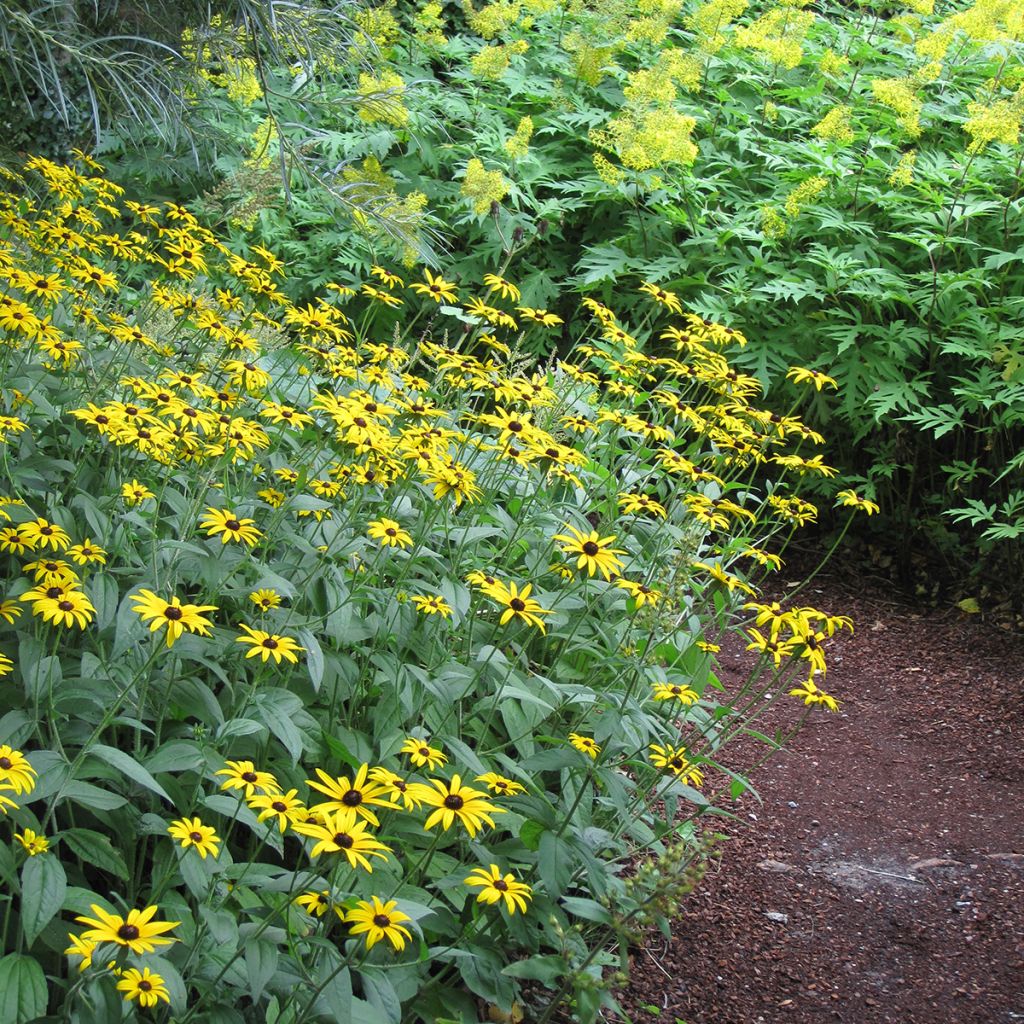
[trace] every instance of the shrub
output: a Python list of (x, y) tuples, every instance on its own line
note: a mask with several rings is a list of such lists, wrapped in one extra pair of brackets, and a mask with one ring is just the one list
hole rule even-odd
[[(719, 762), (721, 749), (789, 691), (807, 709), (836, 702), (821, 689), (828, 637), (849, 620), (812, 609), (758, 603), (755, 581), (780, 560), (765, 547), (815, 515), (795, 488), (822, 460), (790, 451), (821, 440), (797, 420), (757, 409), (756, 382), (730, 369), (723, 352), (746, 341), (734, 331), (681, 312), (674, 295), (650, 287), (644, 321), (634, 331), (598, 302), (573, 357), (538, 370), (520, 356), (524, 336), (549, 329), (553, 315), (520, 305), (515, 284), (492, 274), (474, 303), (432, 271), (410, 285), (381, 266), (368, 281), (334, 282), (305, 307), (282, 296), (282, 263), (265, 247), (233, 252), (183, 207), (127, 201), (90, 160), (74, 169), (35, 159), (12, 182), (2, 207), (3, 510), (0, 549), (10, 571), (0, 662), (0, 801), (11, 842), (0, 847), (4, 923), (0, 983), (17, 1024), (51, 1012), (80, 1023), (122, 1020), (122, 999), (187, 1021), (477, 1020), (482, 1005), (547, 1021), (566, 997), (580, 1021), (595, 1019), (637, 933), (666, 919), (699, 876), (723, 802), (749, 785)], [(715, 653), (731, 636), (760, 655), (752, 674), (727, 690), (716, 676)], [(646, 354), (654, 336), (679, 350), (672, 358)]]

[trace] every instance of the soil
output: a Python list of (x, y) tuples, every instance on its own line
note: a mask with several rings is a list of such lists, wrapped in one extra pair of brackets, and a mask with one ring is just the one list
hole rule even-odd
[[(669, 943), (655, 932), (634, 959), (630, 988), (619, 996), (632, 1021), (698, 1024), (1008, 1024), (1024, 1020), (1024, 640), (957, 609), (918, 608), (863, 580), (818, 577), (797, 601), (853, 617), (857, 630), (831, 643), (826, 689), (842, 701), (838, 714), (816, 710), (788, 750), (757, 771), (752, 780), (763, 804), (748, 793), (731, 808), (740, 820), (724, 826), (730, 837), (699, 888), (683, 903)], [(740, 650), (722, 652), (723, 679), (741, 669), (749, 655)]]

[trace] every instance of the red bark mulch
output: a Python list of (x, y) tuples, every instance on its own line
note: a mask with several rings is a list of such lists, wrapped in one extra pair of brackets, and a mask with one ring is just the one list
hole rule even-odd
[[(839, 714), (816, 712), (785, 754), (779, 754), (752, 779), (764, 805), (748, 794), (734, 808), (741, 821), (723, 826), (731, 836), (699, 889), (682, 904), (670, 944), (656, 933), (633, 961), (633, 978), (622, 999), (632, 1021), (698, 1024), (1008, 1024), (1024, 1020), (1024, 640), (957, 610), (921, 610), (860, 581), (818, 578), (797, 602), (853, 616), (857, 631), (832, 642), (826, 689), (843, 701)], [(743, 651), (722, 654), (724, 675), (746, 663)]]

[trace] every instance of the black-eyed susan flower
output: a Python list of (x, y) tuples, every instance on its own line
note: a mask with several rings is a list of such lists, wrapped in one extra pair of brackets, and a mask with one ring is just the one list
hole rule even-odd
[(223, 769), (219, 770), (213, 774), (226, 776), (226, 781), (219, 787), (223, 790), (241, 789), (247, 799), (252, 797), (257, 790), (266, 793), (276, 793), (280, 791), (280, 786), (275, 776), (271, 772), (257, 770), (252, 760), (227, 760)]
[(412, 290), (433, 300), (437, 303), (446, 302), (456, 302), (458, 298), (456, 287), (453, 283), (447, 282), (439, 275), (434, 276), (428, 268), (424, 270), (425, 283), (414, 283), (410, 286)]
[(5, 655), (0, 654), (0, 677), (4, 676), (13, 671), (13, 661)]
[(32, 549), (51, 548), (55, 551), (64, 550), (70, 545), (70, 536), (59, 526), (49, 522), (44, 518), (39, 517), (34, 520), (20, 525), (19, 530), (26, 545)]
[(598, 570), (608, 582), (624, 564), (617, 556), (626, 553), (622, 550), (610, 547), (616, 538), (615, 534), (601, 537), (595, 529), (586, 534), (567, 523), (566, 528), (571, 534), (557, 534), (553, 539), (561, 543), (563, 553), (577, 558), (576, 569), (586, 569), (591, 578)]
[(37, 584), (62, 586), (78, 582), (78, 575), (68, 562), (62, 559), (50, 558), (43, 558), (27, 563), (23, 567), (23, 572), (31, 574)]
[(552, 313), (544, 309), (539, 309), (527, 307), (516, 307), (517, 312), (519, 312), (523, 318), (527, 319), (546, 327), (553, 327), (558, 325), (564, 323), (563, 319)]
[(391, 849), (367, 832), (368, 822), (351, 820), (346, 809), (333, 813), (324, 811), (321, 822), (304, 821), (294, 823), (294, 832), (318, 840), (310, 852), (310, 858), (315, 858), (324, 853), (343, 853), (353, 868), (361, 867), (371, 874), (373, 869), (368, 857), (375, 857), (386, 860)]
[(80, 591), (78, 582), (60, 584), (54, 583), (39, 586), (22, 594), (19, 600), (32, 602), (32, 613), (55, 625), (61, 625), (69, 628), (73, 626), (83, 629), (91, 622), (95, 609), (85, 594)]
[(663, 505), (645, 493), (621, 493), (618, 498), (618, 502), (621, 512), (625, 514), (649, 514), (665, 518), (667, 513)]
[(266, 663), (271, 656), (278, 665), (283, 659), (293, 664), (298, 663), (298, 653), (306, 650), (290, 637), (269, 633), (265, 631), (254, 629), (243, 623), (238, 625), (248, 635), (236, 637), (236, 643), (249, 644), (250, 648), (245, 655), (246, 659), (258, 656)]
[(539, 629), (542, 633), (546, 633), (546, 627), (540, 616), (552, 614), (552, 610), (544, 609), (539, 602), (531, 597), (532, 584), (527, 584), (520, 590), (514, 582), (506, 584), (495, 580), (491, 585), (483, 588), (486, 595), (502, 607), (503, 611), (499, 621), (501, 625), (505, 625), (514, 618), (518, 618), (530, 625)]
[(223, 545), (229, 541), (242, 542), (252, 546), (264, 535), (254, 526), (255, 520), (248, 518), (239, 518), (231, 509), (218, 509), (209, 506), (206, 513), (201, 519), (199, 524), (201, 528), (206, 530), (208, 537), (220, 536)]
[(638, 290), (649, 295), (659, 303), (674, 313), (679, 314), (682, 312), (682, 307), (677, 295), (658, 286), (649, 282), (644, 282)]
[(37, 772), (21, 751), (5, 744), (0, 746), (0, 786), (8, 787), (17, 794), (25, 794), (31, 792), (34, 788), (36, 783), (35, 779)]
[(411, 932), (403, 926), (403, 922), (411, 921), (409, 915), (397, 910), (397, 901), (392, 900), (384, 902), (374, 895), (370, 902), (358, 901), (356, 907), (345, 913), (344, 921), (351, 925), (350, 931), (353, 935), (364, 934), (367, 950), (382, 939), (386, 939), (396, 951), (404, 949), (407, 940), (412, 940)]
[(488, 772), (475, 777), (475, 781), (483, 782), (491, 792), (504, 796), (511, 796), (525, 791), (525, 787), (519, 783), (494, 772)]
[(463, 825), (472, 838), (486, 824), (493, 828), (494, 822), (490, 815), (505, 813), (504, 809), (495, 806), (488, 801), (488, 795), (484, 792), (464, 786), (459, 775), (455, 773), (450, 782), (442, 779), (432, 779), (429, 784), (416, 783), (412, 784), (417, 797), (428, 806), (436, 808), (428, 817), (424, 825), (426, 831), (440, 823), (446, 831), (457, 821)]
[(431, 746), (425, 741), (411, 736), (406, 738), (399, 752), (409, 755), (413, 765), (419, 767), (426, 765), (431, 771), (447, 761), (447, 756), (439, 749)]
[(698, 693), (691, 688), (682, 684), (676, 684), (660, 682), (652, 685), (652, 698), (657, 701), (666, 701), (675, 700), (687, 706), (694, 704), (699, 698)]
[(650, 760), (655, 766), (669, 771), (680, 781), (698, 788), (703, 783), (703, 773), (686, 756), (687, 752), (685, 747), (681, 746), (677, 748), (669, 744), (662, 745), (656, 744), (650, 744)]
[(879, 506), (874, 502), (862, 497), (858, 496), (854, 490), (846, 489), (838, 492), (836, 496), (836, 505), (857, 508), (863, 511), (869, 516), (879, 512)]
[(396, 547), (407, 548), (412, 546), (413, 540), (409, 533), (403, 529), (397, 521), (387, 518), (381, 518), (380, 520), (369, 522), (367, 532), (371, 539), (378, 540), (382, 547)]
[(839, 704), (836, 699), (818, 688), (810, 678), (800, 686), (788, 691), (789, 695), (800, 698), (806, 706), (820, 705), (831, 711), (838, 711)]
[(217, 610), (217, 606), (182, 604), (178, 596), (172, 596), (168, 601), (145, 588), (131, 598), (136, 603), (132, 609), (145, 622), (149, 622), (150, 631), (156, 633), (159, 629), (167, 627), (166, 642), (168, 649), (186, 630), (204, 636), (209, 636), (212, 622), (202, 615), (203, 612)]
[(445, 618), (450, 618), (453, 611), (442, 595), (412, 595), (411, 599), (419, 612), (425, 615), (439, 615)]
[(20, 527), (11, 525), (0, 528), (0, 551), (17, 555), (23, 555), (30, 546), (28, 540), (22, 533)]
[(134, 506), (142, 503), (143, 501), (155, 498), (155, 494), (147, 487), (134, 478), (133, 480), (122, 485), (121, 490), (121, 497), (128, 506)]
[(250, 796), (247, 801), (249, 808), (258, 811), (258, 821), (273, 820), (277, 825), (281, 833), (297, 822), (307, 820), (308, 813), (303, 803), (297, 796), (297, 789), (292, 789), (285, 793), (270, 793)]
[(300, 906), (309, 916), (322, 917), (329, 910), (336, 906), (332, 900), (330, 891), (325, 889), (320, 891), (310, 890), (299, 895), (293, 902)]
[(178, 926), (180, 922), (162, 922), (152, 920), (159, 908), (154, 905), (141, 910), (131, 909), (126, 919), (108, 912), (94, 903), (91, 908), (95, 918), (76, 916), (76, 922), (90, 926), (82, 934), (82, 938), (100, 943), (112, 942), (127, 947), (137, 954), (152, 953), (157, 946), (172, 944), (176, 939), (164, 937), (164, 933)]
[(838, 386), (835, 379), (819, 371), (794, 366), (788, 370), (786, 377), (796, 383), (810, 383), (820, 392), (826, 385), (835, 390)]
[(102, 547), (94, 543), (88, 537), (79, 544), (71, 546), (66, 553), (77, 565), (98, 564), (105, 564), (107, 553)]
[(264, 588), (251, 592), (248, 596), (249, 600), (253, 603), (258, 610), (262, 612), (267, 612), (280, 606), (282, 602), (281, 596), (273, 589)]
[(174, 820), (167, 830), (170, 836), (178, 842), (183, 849), (194, 848), (203, 860), (209, 854), (216, 858), (219, 852), (218, 845), (222, 840), (217, 836), (215, 827), (204, 825), (198, 817)]
[(797, 648), (797, 641), (791, 638), (785, 639), (781, 638), (778, 633), (771, 632), (765, 637), (757, 628), (752, 628), (746, 631), (751, 641), (745, 648), (749, 651), (757, 651), (771, 657), (775, 666), (780, 668), (782, 658), (791, 656)]
[(520, 301), (521, 297), (520, 289), (515, 285), (502, 277), (488, 272), (482, 279), (482, 283), (488, 287), (488, 292), (496, 291), (501, 297), (516, 302)]
[(83, 972), (91, 966), (93, 953), (99, 943), (94, 940), (88, 940), (68, 932), (68, 938), (71, 945), (64, 950), (64, 954), (70, 957), (80, 957), (81, 961), (78, 966), (79, 972)]
[(661, 592), (642, 583), (635, 581), (623, 579), (618, 579), (615, 585), (629, 594), (634, 599), (637, 609), (649, 604), (655, 607), (662, 597)]
[(568, 738), (572, 746), (579, 751), (587, 755), (595, 760), (602, 748), (590, 737), (575, 733), (569, 733)]
[(527, 901), (532, 899), (532, 890), (530, 886), (517, 880), (511, 873), (502, 875), (498, 865), (492, 864), (487, 868), (475, 868), (464, 880), (464, 884), (472, 888), (481, 888), (476, 898), (478, 903), (495, 904), (503, 901), (509, 914), (520, 912), (525, 913), (527, 909)]
[(122, 971), (116, 989), (124, 993), (123, 999), (128, 1002), (137, 1001), (142, 1008), (155, 1008), (161, 1000), (170, 1004), (170, 996), (163, 977), (150, 971), (147, 966), (140, 971), (135, 968), (127, 968)]
[(421, 806), (421, 801), (416, 795), (413, 785), (401, 776), (382, 766), (377, 766), (370, 769), (369, 778), (373, 781), (381, 784), (385, 793), (393, 800), (400, 800), (405, 810), (414, 810)]
[(318, 813), (339, 812), (345, 815), (345, 821), (353, 822), (360, 816), (374, 826), (379, 826), (379, 821), (370, 807), (396, 808), (393, 798), (384, 784), (372, 781), (367, 782), (369, 767), (365, 762), (359, 768), (353, 781), (343, 777), (332, 777), (318, 767), (315, 771), (321, 781), (306, 780), (310, 787), (329, 797), (328, 801), (315, 805), (312, 810)]
[(38, 834), (31, 829), (25, 828), (21, 833), (15, 832), (14, 837), (30, 857), (37, 856), (48, 852), (49, 848), (49, 841), (45, 835)]

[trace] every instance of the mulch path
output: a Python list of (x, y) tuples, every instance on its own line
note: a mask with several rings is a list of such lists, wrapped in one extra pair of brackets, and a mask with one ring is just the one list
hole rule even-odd
[[(904, 604), (889, 589), (860, 580), (818, 577), (796, 602), (851, 615), (857, 628), (831, 645), (827, 690), (843, 701), (839, 714), (816, 712), (788, 750), (761, 768), (752, 780), (764, 804), (747, 794), (732, 807), (740, 820), (722, 827), (730, 836), (701, 886), (681, 904), (671, 943), (655, 932), (633, 960), (632, 982), (621, 998), (632, 1021), (698, 1024), (1007, 1024), (1024, 1020), (1024, 641), (956, 608), (935, 610)], [(742, 669), (748, 655), (740, 650), (722, 653), (724, 677)]]

